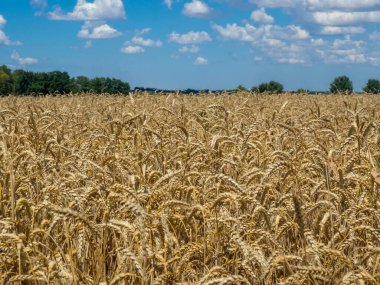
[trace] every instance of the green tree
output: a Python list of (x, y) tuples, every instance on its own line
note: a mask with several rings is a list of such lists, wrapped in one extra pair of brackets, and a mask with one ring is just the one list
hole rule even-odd
[(366, 85), (363, 89), (363, 91), (368, 92), (366, 93), (379, 94), (380, 92), (380, 80), (374, 79), (369, 79)]
[(269, 81), (271, 82), (261, 84), (257, 87), (252, 88), (253, 91), (263, 93), (267, 92), (268, 93), (282, 93), (284, 89), (283, 85), (281, 83), (274, 81)]
[(58, 92), (62, 94), (63, 93), (68, 93), (72, 90), (71, 84), (71, 80), (69, 74), (66, 72), (55, 71), (47, 73), (46, 80), (46, 91), (49, 93), (54, 93)]
[(130, 88), (129, 84), (118, 79), (111, 78), (113, 79), (107, 78), (106, 81), (106, 92), (112, 94), (121, 93), (125, 94), (130, 92)]
[(349, 77), (345, 76), (342, 76), (336, 77), (330, 85), (330, 92), (333, 93), (352, 93), (353, 91), (353, 84)]
[(72, 91), (75, 92), (90, 92), (92, 87), (91, 85), (91, 81), (88, 77), (84, 76), (79, 76), (74, 79), (73, 80), (72, 87)]
[(48, 73), (44, 72), (36, 72), (38, 73), (34, 73), (32, 77), (32, 82), (29, 89), (29, 93), (44, 94), (48, 94), (49, 92), (49, 88), (48, 90), (49, 84), (49, 77)]
[(106, 79), (102, 77), (97, 77), (91, 80), (91, 87), (92, 91), (98, 94), (104, 93), (105, 91), (105, 85)]
[(274, 81), (270, 81), (268, 84), (268, 91), (272, 93), (282, 93), (284, 89), (283, 85), (281, 83)]
[(31, 72), (26, 71), (19, 69), (20, 70), (16, 70), (13, 72), (14, 84), (14, 93), (21, 95), (29, 94), (31, 91), (31, 86), (33, 82), (34, 78), (34, 74)]
[(130, 88), (129, 84), (120, 80), (112, 78), (96, 77), (90, 81), (91, 83), (91, 90), (96, 93), (98, 94), (103, 93), (108, 93), (112, 94), (121, 93), (127, 94), (130, 90)]
[(248, 89), (242, 85), (238, 85), (236, 88), (237, 91), (248, 91)]
[(12, 93), (13, 91), (13, 77), (12, 72), (7, 66), (3, 65), (4, 66), (0, 66), (0, 95), (8, 95)]
[(268, 83), (261, 83), (257, 88), (260, 93), (268, 92)]

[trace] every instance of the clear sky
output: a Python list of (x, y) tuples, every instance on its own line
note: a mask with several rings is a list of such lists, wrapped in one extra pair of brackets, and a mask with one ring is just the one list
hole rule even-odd
[(133, 86), (179, 89), (187, 88), (212, 89), (233, 88), (240, 84), (250, 88), (264, 81), (277, 80), (284, 84), (286, 89), (305, 88), (315, 90), (327, 90), (332, 79), (336, 76), (346, 74), (352, 79), (356, 90), (360, 90), (369, 78), (380, 78), (380, 0), (173, 0), (64, 0), (0, 0), (0, 64), (6, 64), (12, 68), (20, 68), (36, 71), (68, 71), (70, 75), (103, 76), (115, 77), (127, 81)]

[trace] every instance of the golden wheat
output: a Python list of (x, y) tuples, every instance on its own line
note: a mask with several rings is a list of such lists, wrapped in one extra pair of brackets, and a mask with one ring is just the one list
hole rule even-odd
[(53, 97), (0, 97), (0, 283), (7, 284), (289, 284), (380, 284), (380, 101), (380, 97), (370, 95), (352, 96), (330, 95), (259, 95), (247, 93), (191, 96), (135, 93), (129, 96), (89, 95)]

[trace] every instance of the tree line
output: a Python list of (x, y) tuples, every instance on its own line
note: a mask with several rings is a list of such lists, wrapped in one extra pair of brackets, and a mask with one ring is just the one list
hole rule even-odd
[(66, 72), (55, 71), (51, 72), (34, 72), (18, 69), (13, 71), (5, 65), (0, 66), (0, 95), (4, 95), (15, 94), (19, 95), (36, 94), (58, 94), (89, 92), (96, 93), (107, 93), (114, 94), (121, 93), (126, 94), (130, 92), (130, 86), (127, 82), (117, 79), (105, 77), (96, 77), (92, 79), (85, 76), (72, 77)]
[[(55, 71), (51, 72), (34, 72), (18, 69), (13, 71), (5, 65), (0, 66), (0, 95), (5, 95), (14, 94), (19, 95), (38, 94), (60, 94), (90, 92), (99, 94), (103, 93), (118, 94), (128, 94), (131, 90), (129, 83), (117, 79), (105, 77), (96, 77), (92, 79), (85, 76), (72, 77), (66, 72)], [(241, 91), (250, 91), (256, 93), (274, 93), (278, 94), (284, 92), (284, 86), (280, 83), (276, 81), (270, 81), (248, 89), (241, 85), (232, 90), (206, 90), (186, 89), (181, 91), (181, 93), (188, 94), (193, 94), (226, 91), (230, 93)], [(349, 77), (343, 75), (337, 77), (331, 82), (329, 91), (332, 93), (353, 93), (353, 84)], [(380, 94), (380, 80), (374, 79), (369, 79), (367, 83), (363, 88), (363, 92), (375, 94)], [(139, 91), (151, 93), (172, 93), (178, 91), (172, 90), (164, 90), (153, 88), (136, 87), (133, 91)], [(305, 93), (314, 94), (327, 92), (312, 91), (301, 89), (294, 91), (296, 93)]]
[[(331, 82), (329, 90), (332, 93), (353, 93), (353, 84), (351, 80), (348, 76), (343, 75), (337, 77)], [(275, 81), (271, 81), (267, 83), (263, 83), (256, 87), (251, 88), (251, 91), (258, 93), (281, 93), (285, 90), (281, 83)], [(380, 94), (380, 80), (376, 79), (369, 79), (366, 84), (363, 88), (363, 92), (374, 94)], [(325, 92), (319, 92), (311, 91), (303, 89), (299, 89), (294, 93), (327, 93)], [(235, 90), (242, 91), (249, 91), (244, 86), (240, 85)]]

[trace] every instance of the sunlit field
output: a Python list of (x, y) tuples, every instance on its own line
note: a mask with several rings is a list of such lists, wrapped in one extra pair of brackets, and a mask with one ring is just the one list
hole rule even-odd
[(5, 284), (204, 284), (380, 284), (380, 206), (379, 195), (380, 173), (380, 95), (259, 95), (240, 93), (196, 96), (135, 94), (128, 96), (92, 95), (44, 97), (0, 97), (0, 283)]

